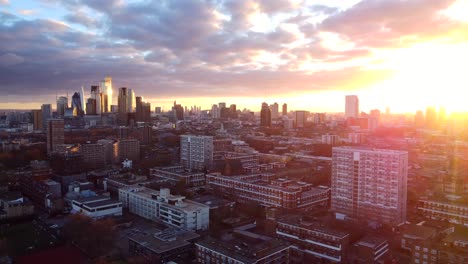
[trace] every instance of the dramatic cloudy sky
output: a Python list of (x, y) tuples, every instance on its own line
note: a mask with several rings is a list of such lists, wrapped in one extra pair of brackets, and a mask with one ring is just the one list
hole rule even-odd
[(149, 1), (127, 0), (0, 0), (0, 108), (29, 108), (53, 102), (56, 94), (72, 93), (84, 85), (87, 91), (107, 75), (113, 76), (114, 90), (123, 86), (132, 88), (155, 106), (162, 105), (166, 107), (175, 99), (186, 105), (196, 104), (208, 108), (210, 104), (223, 101), (258, 110), (262, 101), (283, 103), (288, 102), (291, 108), (317, 111), (342, 111), (345, 94), (359, 94), (363, 110), (389, 107), (396, 111), (414, 111), (427, 105), (444, 105), (451, 111), (462, 111), (467, 97), (468, 41), (468, 0), (303, 0), (260, 0), (256, 1), (230, 0), (189, 1), (185, 0)]

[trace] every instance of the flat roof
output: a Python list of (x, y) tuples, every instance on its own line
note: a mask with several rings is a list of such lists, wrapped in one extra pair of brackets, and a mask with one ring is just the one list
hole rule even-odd
[(380, 152), (398, 154), (408, 154), (408, 152), (407, 151), (395, 150), (389, 149), (373, 148), (363, 147), (345, 146), (342, 146), (338, 147), (334, 147), (331, 149), (336, 150), (352, 150), (362, 152)]
[(134, 231), (129, 234), (128, 238), (133, 241), (145, 247), (158, 254), (159, 254), (178, 248), (191, 244), (190, 240), (196, 239), (200, 237), (198, 234), (186, 230), (174, 228), (161, 229), (155, 228), (147, 229), (143, 231)]
[(309, 230), (322, 233), (336, 237), (343, 238), (349, 235), (349, 233), (344, 231), (338, 230), (326, 225), (326, 223), (318, 220), (304, 219), (304, 217), (300, 215), (287, 215), (278, 220), (278, 223), (282, 223), (300, 227)]
[(366, 235), (357, 242), (356, 245), (359, 245), (374, 248), (374, 249), (379, 246), (385, 243), (388, 243), (388, 240), (382, 237), (374, 235)]

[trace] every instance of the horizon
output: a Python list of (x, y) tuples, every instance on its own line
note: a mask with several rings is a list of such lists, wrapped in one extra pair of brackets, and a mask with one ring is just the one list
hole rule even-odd
[(87, 95), (91, 85), (97, 85), (106, 76), (112, 76), (115, 99), (117, 87), (129, 87), (153, 105), (168, 109), (174, 100), (188, 106), (196, 105), (206, 109), (219, 102), (238, 105), (240, 109), (259, 110), (262, 102), (288, 104), (288, 108), (316, 112), (341, 112), (344, 108), (344, 96), (348, 94), (359, 95), (361, 111), (390, 108), (392, 113), (413, 113), (431, 106), (445, 108), (448, 113), (468, 112), (464, 99), (468, 94), (465, 88), (464, 69), (468, 68), (468, 39), (464, 33), (468, 28), (468, 22), (463, 12), (468, 9), (468, 0), (408, 1), (303, 1), (253, 2), (233, 1), (205, 2), (181, 1), (176, 2), (108, 1), (104, 2), (39, 0), (29, 1), (14, 1), (2, 0), (0, 4), (0, 38), (4, 44), (0, 49), (0, 90), (9, 95), (0, 97), (0, 108), (21, 108), (36, 109), (46, 102), (55, 105), (55, 95), (72, 94), (83, 86)]

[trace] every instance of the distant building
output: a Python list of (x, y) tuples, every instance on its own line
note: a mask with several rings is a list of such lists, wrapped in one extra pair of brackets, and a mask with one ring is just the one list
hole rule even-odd
[(59, 98), (58, 96), (56, 107), (57, 105), (57, 113), (58, 117), (64, 117), (65, 113), (65, 109), (68, 108), (68, 98), (64, 96), (60, 96)]
[(271, 125), (271, 111), (267, 103), (262, 103), (262, 107), (260, 113), (260, 126), (263, 127), (270, 127)]
[(307, 120), (307, 111), (296, 111), (295, 114), (295, 120), (296, 128), (304, 128)]
[(43, 123), (42, 118), (43, 118), (42, 114), (42, 110), (32, 110), (33, 123), (33, 127), (34, 131), (41, 130), (43, 130)]
[(10, 219), (21, 218), (30, 216), (34, 215), (34, 205), (23, 197), (20, 192), (2, 192), (0, 195), (0, 220), (5, 220)]
[(101, 139), (97, 141), (97, 144), (100, 144), (104, 146), (105, 158), (106, 164), (112, 164), (116, 162), (118, 158), (118, 145), (119, 145), (118, 141), (111, 139)]
[(104, 168), (106, 164), (106, 150), (104, 145), (102, 144), (97, 144), (85, 143), (87, 144), (82, 144), (80, 147), (80, 154), (81, 152), (83, 158), (83, 162), (87, 169), (97, 169)]
[(468, 227), (468, 204), (464, 202), (451, 201), (447, 200), (429, 199), (421, 199), (418, 203), (418, 212), (423, 216), (429, 219), (446, 221), (451, 223), (463, 225)]
[(355, 95), (348, 95), (346, 96), (345, 111), (345, 117), (347, 118), (351, 117), (354, 118), (358, 118), (359, 116), (359, 100), (357, 96)]
[(118, 142), (118, 158), (119, 162), (123, 161), (127, 159), (134, 161), (139, 161), (140, 159), (140, 144), (138, 140), (134, 139), (123, 139)]
[(181, 163), (186, 169), (191, 170), (203, 170), (211, 167), (213, 160), (213, 137), (211, 136), (182, 135), (180, 138), (180, 155)]
[(390, 250), (389, 242), (385, 239), (381, 237), (370, 235), (366, 235), (354, 244), (355, 250), (356, 248), (359, 263), (387, 263), (383, 261), (388, 257)]
[(275, 102), (274, 104), (270, 105), (271, 115), (272, 120), (275, 120), (279, 118), (279, 107), (278, 103)]
[(41, 106), (42, 120), (42, 130), (47, 130), (47, 120), (51, 118), (52, 118), (52, 108), (50, 104), (44, 104)]
[(47, 124), (47, 153), (49, 154), (56, 150), (56, 146), (59, 145), (64, 144), (64, 120), (62, 119), (48, 119)]
[(282, 106), (282, 114), (283, 116), (287, 116), (288, 112), (287, 108), (287, 104), (285, 102)]
[(153, 221), (160, 220), (168, 224), (179, 228), (183, 228), (191, 231), (204, 230), (208, 229), (209, 223), (209, 206), (197, 203), (187, 199), (183, 196), (170, 195), (170, 189), (161, 189), (160, 191), (156, 191), (143, 187), (129, 187), (119, 189), (119, 199), (122, 203), (124, 208), (128, 208), (129, 211), (142, 217)]
[(338, 135), (334, 135), (326, 134), (327, 135), (322, 135), (322, 144), (332, 145), (333, 146), (338, 144), (339, 142), (339, 137)]
[(408, 153), (403, 151), (376, 149), (370, 149), (347, 147), (334, 147), (332, 157), (332, 176), (331, 185), (332, 189), (331, 208), (336, 214), (337, 218), (343, 218), (347, 216), (353, 218), (359, 218), (371, 221), (393, 225), (398, 225), (406, 220), (407, 187), (408, 161)]

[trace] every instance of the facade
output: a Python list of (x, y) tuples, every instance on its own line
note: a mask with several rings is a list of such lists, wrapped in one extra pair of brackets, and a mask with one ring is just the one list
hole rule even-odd
[(47, 120), (51, 118), (52, 118), (52, 108), (50, 104), (44, 104), (41, 106), (42, 120), (42, 128), (43, 130), (47, 130)]
[(346, 217), (357, 218), (393, 225), (398, 225), (406, 220), (407, 185), (408, 163), (408, 153), (404, 151), (387, 150), (379, 149), (368, 149), (348, 147), (334, 147), (332, 157), (331, 208), (336, 214), (337, 218), (342, 218)]
[(267, 207), (275, 207), (287, 209), (306, 208), (311, 206), (329, 204), (330, 189), (327, 187), (314, 187), (310, 184), (283, 179), (271, 180), (272, 174), (255, 174), (243, 176), (223, 176), (219, 173), (212, 173), (206, 175), (207, 184), (217, 191), (232, 198), (241, 203), (252, 202), (256, 202)]
[(260, 113), (260, 126), (263, 127), (270, 127), (271, 125), (271, 111), (267, 103), (262, 103), (262, 105)]
[(83, 95), (77, 92), (75, 92), (72, 97), (71, 108), (72, 106), (73, 112), (73, 116), (83, 116), (85, 112), (82, 98), (81, 98)]
[(118, 143), (118, 158), (119, 162), (123, 161), (126, 159), (134, 161), (139, 161), (140, 159), (140, 144), (138, 140), (134, 139), (123, 139), (125, 140), (120, 140)]
[(57, 115), (60, 117), (64, 117), (65, 113), (65, 109), (68, 108), (68, 98), (64, 96), (60, 96), (59, 98), (58, 96), (56, 107), (57, 105)]
[(156, 177), (168, 180), (173, 183), (184, 182), (188, 186), (200, 186), (205, 184), (205, 174), (202, 172), (191, 172), (187, 171), (181, 166), (173, 166), (171, 167), (160, 167), (150, 169), (150, 174), (152, 177)]
[(106, 152), (105, 145), (101, 144), (94, 144), (89, 143), (85, 144), (80, 145), (80, 151), (82, 155), (83, 160), (83, 164), (85, 165), (87, 169), (97, 169), (105, 167), (106, 163)]
[(339, 142), (339, 137), (338, 135), (334, 135), (326, 134), (327, 135), (322, 135), (322, 144), (335, 145), (337, 145)]
[(58, 145), (63, 145), (64, 143), (64, 120), (62, 119), (48, 119), (47, 124), (47, 153), (49, 154), (55, 151)]
[(101, 139), (97, 141), (97, 144), (100, 144), (104, 146), (105, 158), (106, 165), (107, 164), (112, 164), (116, 162), (118, 158), (118, 141), (111, 139)]
[(182, 135), (180, 139), (180, 155), (181, 163), (186, 169), (191, 170), (203, 170), (212, 166), (213, 160), (213, 137), (211, 136)]
[(441, 201), (435, 200), (423, 199), (419, 200), (418, 207), (418, 212), (422, 215), (429, 219), (440, 220), (446, 221), (451, 223), (464, 225), (468, 227), (468, 205), (451, 201)]
[(371, 235), (367, 235), (354, 244), (358, 255), (359, 263), (385, 263), (384, 260), (389, 254), (389, 244), (387, 240), (383, 238)]
[(354, 118), (358, 118), (359, 116), (359, 100), (357, 96), (355, 95), (348, 95), (347, 97), (346, 95), (345, 110), (345, 117), (347, 118), (351, 117)]
[(278, 119), (279, 117), (279, 107), (278, 103), (275, 102), (274, 104), (270, 105), (271, 114), (271, 118), (274, 120)]
[(295, 114), (295, 120), (296, 128), (304, 128), (305, 124), (307, 120), (307, 112), (305, 111), (296, 111)]
[(347, 232), (340, 231), (326, 227), (322, 224), (298, 215), (289, 215), (277, 221), (276, 234), (279, 238), (291, 243), (294, 251), (298, 251), (295, 255), (302, 255), (302, 263), (322, 263), (319, 261), (326, 261), (332, 263), (345, 263), (347, 259), (348, 248), (350, 236)]
[(283, 116), (287, 116), (287, 112), (288, 114), (287, 109), (287, 105), (285, 102), (282, 106), (282, 114)]
[(0, 195), (0, 220), (7, 219), (12, 219), (26, 217), (34, 215), (34, 205), (30, 202), (25, 199), (20, 193), (12, 192), (2, 192)]
[(119, 189), (119, 199), (122, 203), (124, 208), (128, 208), (129, 211), (142, 217), (153, 221), (160, 220), (170, 225), (178, 228), (182, 228), (193, 231), (209, 229), (209, 206), (197, 203), (190, 200), (186, 200), (184, 196), (179, 196), (171, 195), (169, 189), (162, 189), (158, 191), (143, 187), (128, 187)]
[(118, 201), (114, 200), (107, 196), (98, 195), (100, 196), (95, 196), (83, 198), (79, 198), (75, 200), (72, 200), (72, 213), (81, 213), (91, 218), (96, 219), (111, 216), (122, 216), (122, 203)]
[(43, 128), (43, 123), (42, 118), (43, 118), (42, 114), (42, 110), (32, 110), (33, 124), (33, 128), (35, 131), (44, 129)]

